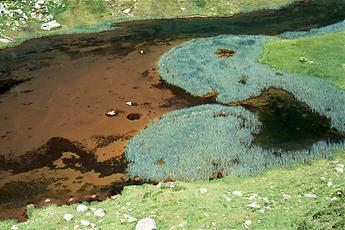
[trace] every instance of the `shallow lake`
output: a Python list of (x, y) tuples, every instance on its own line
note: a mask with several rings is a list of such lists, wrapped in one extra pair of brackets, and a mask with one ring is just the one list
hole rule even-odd
[[(93, 34), (78, 34), (49, 37), (28, 41), (20, 46), (0, 51), (0, 79), (3, 83), (9, 79), (29, 80), (5, 91), (0, 98), (0, 218), (24, 218), (25, 205), (29, 203), (43, 204), (47, 197), (54, 203), (62, 204), (82, 200), (98, 200), (119, 192), (125, 184), (131, 184), (125, 171), (126, 163), (123, 157), (123, 151), (128, 139), (160, 116), (170, 111), (199, 104), (214, 103), (213, 98), (196, 98), (175, 87), (168, 86), (161, 82), (155, 68), (160, 56), (176, 45), (193, 38), (211, 36), (222, 34), (261, 34), (276, 35), (286, 31), (305, 30), (334, 23), (345, 19), (345, 1), (326, 0), (328, 1), (303, 1), (280, 10), (265, 10), (242, 14), (227, 18), (205, 18), (141, 21), (115, 24), (112, 31)], [(291, 136), (302, 135), (297, 129), (305, 130), (305, 126), (299, 127), (306, 118), (305, 107), (292, 104), (287, 110), (274, 108), (270, 110), (281, 114), (295, 112), (294, 126), (288, 116), (280, 129), (285, 127), (287, 136), (277, 140), (267, 130), (263, 130), (265, 139), (258, 137), (257, 141), (264, 146), (278, 145), (282, 147), (296, 144)], [(307, 127), (314, 133), (301, 143), (297, 143), (304, 147), (318, 139), (336, 135), (329, 130), (328, 121), (324, 119), (324, 123), (316, 122)], [(268, 127), (282, 118), (258, 107), (255, 111), (265, 119)], [(106, 112), (115, 110), (118, 115), (111, 117), (105, 116)], [(312, 120), (323, 120), (316, 115), (310, 114)], [(125, 104), (132, 101), (132, 105)]]

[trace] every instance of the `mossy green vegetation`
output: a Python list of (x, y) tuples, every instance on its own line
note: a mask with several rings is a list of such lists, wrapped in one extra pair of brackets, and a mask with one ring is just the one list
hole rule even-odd
[[(95, 217), (91, 210), (84, 212), (76, 212), (76, 205), (60, 206), (51, 205), (39, 209), (29, 208), (29, 218), (27, 222), (17, 224), (18, 228), (23, 230), (32, 229), (73, 229), (77, 224), (81, 230), (80, 220), (87, 220), (94, 224), (100, 229), (133, 229), (138, 221), (128, 222), (128, 215), (138, 220), (150, 216), (155, 220), (158, 229), (182, 228), (187, 229), (245, 229), (243, 225), (245, 221), (251, 220), (250, 229), (338, 229), (342, 229), (343, 201), (345, 182), (343, 175), (335, 171), (335, 164), (345, 164), (345, 151), (339, 151), (331, 161), (325, 159), (313, 160), (308, 164), (298, 164), (286, 169), (278, 169), (268, 170), (255, 177), (249, 176), (245, 177), (228, 177), (211, 181), (198, 181), (191, 183), (177, 182), (175, 187), (171, 188), (164, 187), (159, 188), (153, 185), (131, 186), (126, 187), (122, 194), (115, 201), (111, 199), (101, 202), (94, 202), (86, 205), (90, 208), (103, 208), (106, 215), (102, 218)], [(9, 229), (17, 222), (13, 221), (0, 222), (0, 229)], [(64, 221), (63, 215), (70, 212), (75, 218), (70, 222)], [(247, 205), (256, 203), (260, 207), (252, 208)], [(233, 191), (240, 191), (244, 196), (240, 196)], [(327, 221), (321, 219), (319, 215), (327, 217)], [(201, 193), (201, 188), (208, 189), (205, 193)]]
[[(282, 7), (297, 1), (295, 0), (277, 0), (273, 1), (265, 0), (258, 1), (250, 0), (218, 0), (214, 1), (208, 0), (185, 1), (165, 0), (147, 0), (143, 1), (123, 0), (111, 0), (107, 1), (101, 0), (46, 0), (44, 4), (38, 9), (34, 8), (37, 1), (33, 0), (21, 1), (4, 0), (0, 2), (7, 13), (0, 11), (0, 37), (12, 37), (17, 42), (9, 43), (0, 43), (0, 48), (17, 45), (23, 41), (29, 39), (50, 35), (69, 33), (88, 32), (101, 31), (109, 29), (106, 25), (118, 22), (149, 19), (176, 18), (198, 16), (229, 16), (243, 12), (251, 11), (261, 9), (273, 9)], [(40, 26), (47, 21), (46, 18), (55, 19), (62, 25), (61, 29), (49, 31), (41, 31)], [(43, 12), (44, 16), (52, 15), (41, 19), (37, 19), (37, 13), (34, 19), (31, 12)], [(44, 8), (47, 7), (47, 12)]]
[(320, 78), (329, 80), (341, 88), (345, 89), (345, 29), (343, 31), (317, 36), (292, 39), (276, 40), (265, 43), (263, 57), (259, 60), (263, 63), (269, 64), (281, 71), (318, 77)]

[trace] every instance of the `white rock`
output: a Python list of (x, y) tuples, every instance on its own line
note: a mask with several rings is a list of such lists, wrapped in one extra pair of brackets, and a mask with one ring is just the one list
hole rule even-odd
[(126, 214), (122, 215), (124, 216), (126, 220), (124, 221), (131, 223), (131, 222), (135, 222), (137, 219), (134, 217)]
[(228, 202), (230, 202), (232, 199), (226, 195), (224, 193), (223, 195), (224, 199)]
[(86, 220), (82, 220), (80, 221), (81, 225), (85, 226), (89, 226), (90, 224), (90, 222)]
[(14, 12), (21, 15), (22, 13), (23, 15), (23, 10), (19, 9), (16, 9), (12, 11)]
[(200, 193), (202, 193), (203, 194), (208, 192), (208, 189), (206, 188), (201, 188), (199, 189)]
[(336, 167), (339, 167), (344, 169), (344, 164), (336, 164)]
[(130, 101), (125, 103), (127, 104), (125, 105), (131, 106), (134, 104)]
[(260, 206), (256, 203), (252, 203), (245, 206), (255, 209), (260, 209)]
[(249, 227), (252, 223), (252, 221), (251, 220), (247, 220), (243, 223), (243, 227), (248, 228), (249, 228)]
[(336, 164), (335, 170), (337, 171), (335, 172), (342, 173), (344, 172), (344, 165), (342, 164)]
[(304, 197), (309, 198), (315, 198), (318, 196), (314, 194), (305, 194)]
[(291, 196), (287, 194), (283, 194), (282, 197), (283, 195), (283, 199), (287, 200), (293, 198)]
[(330, 179), (327, 183), (327, 187), (332, 187), (333, 185), (332, 181)]
[(13, 225), (10, 230), (19, 230), (19, 227), (17, 225)]
[(130, 10), (132, 9), (128, 8), (124, 10), (123, 9), (123, 13), (128, 14), (132, 11)]
[(56, 28), (60, 28), (61, 27), (61, 23), (60, 25), (56, 20), (54, 20), (43, 24), (41, 27), (42, 30), (46, 30), (49, 31)]
[(5, 14), (7, 11), (5, 7), (1, 2), (0, 4), (0, 14)]
[(74, 218), (74, 217), (72, 214), (68, 213), (64, 215), (64, 219), (69, 222), (70, 221)]
[(179, 227), (183, 228), (188, 224), (187, 221), (181, 221), (183, 222), (179, 223)]
[(236, 196), (242, 196), (243, 195), (241, 191), (234, 191), (232, 194)]
[(43, 17), (44, 17), (42, 13), (35, 12), (31, 12), (30, 15), (33, 19), (41, 21), (42, 19), (43, 21)]
[(151, 218), (145, 218), (140, 220), (139, 220), (137, 224), (135, 229), (138, 230), (155, 230), (157, 229), (155, 221)]
[(14, 39), (7, 37), (5, 38), (0, 38), (0, 43), (9, 43), (14, 42)]
[(81, 204), (79, 205), (78, 205), (76, 209), (77, 209), (77, 212), (84, 212), (88, 210), (88, 207), (85, 205)]
[(94, 211), (94, 215), (97, 217), (101, 217), (100, 218), (105, 216), (105, 213), (103, 209), (96, 209), (98, 210)]

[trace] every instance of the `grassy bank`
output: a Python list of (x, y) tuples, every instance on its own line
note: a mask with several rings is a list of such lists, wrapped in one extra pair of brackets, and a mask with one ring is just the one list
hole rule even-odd
[[(342, 211), (344, 207), (344, 192), (345, 182), (343, 174), (335, 170), (336, 164), (345, 164), (345, 151), (338, 151), (333, 162), (326, 160), (315, 160), (306, 165), (296, 165), (288, 169), (279, 169), (269, 170), (256, 177), (228, 177), (218, 180), (189, 183), (177, 182), (175, 188), (159, 188), (152, 185), (134, 186), (126, 187), (122, 195), (115, 200), (109, 200), (87, 204), (91, 208), (100, 208), (105, 210), (105, 216), (101, 218), (96, 217), (89, 211), (76, 213), (76, 205), (58, 207), (54, 206), (48, 206), (41, 209), (29, 208), (30, 219), (26, 222), (18, 224), (19, 229), (43, 229), (72, 229), (77, 225), (83, 230), (79, 222), (83, 219), (95, 224), (100, 229), (133, 229), (139, 219), (150, 216), (156, 221), (158, 229), (241, 229), (245, 221), (251, 220), (251, 229), (342, 229), (345, 225)], [(0, 222), (0, 229), (9, 229), (16, 223), (13, 221)], [(67, 213), (74, 215), (74, 219), (68, 223), (62, 217)], [(240, 191), (242, 195), (234, 193), (236, 191)], [(254, 207), (249, 207), (250, 203)]]
[[(33, 8), (37, 0), (28, 0), (25, 2), (6, 0), (0, 2), (6, 5), (7, 14), (2, 13), (0, 19), (0, 37), (12, 37), (16, 42), (8, 43), (0, 43), (0, 48), (5, 48), (11, 46), (17, 45), (26, 40), (39, 37), (58, 34), (102, 31), (113, 28), (108, 26), (115, 22), (149, 19), (172, 18), (199, 16), (230, 16), (241, 12), (245, 12), (260, 9), (271, 9), (278, 8), (294, 2), (297, 0), (276, 0), (272, 1), (266, 0), (259, 1), (247, 0), (240, 1), (234, 0), (218, 0), (214, 1), (208, 0), (177, 1), (173, 0), (148, 0), (144, 1), (122, 0), (111, 0), (107, 1), (101, 0), (46, 0), (44, 5), (39, 9)], [(43, 31), (40, 28), (43, 23), (53, 19), (58, 21), (63, 26), (59, 29), (48, 31)], [(42, 20), (36, 18), (41, 12), (43, 16)], [(32, 13), (37, 13), (33, 17)], [(46, 6), (47, 10), (43, 10)]]
[(345, 89), (345, 30), (342, 31), (319, 36), (294, 39), (280, 40), (270, 41), (265, 44), (264, 49), (264, 53), (261, 59), (261, 62), (271, 65), (276, 68), (287, 72), (319, 77), (330, 81), (341, 88)]

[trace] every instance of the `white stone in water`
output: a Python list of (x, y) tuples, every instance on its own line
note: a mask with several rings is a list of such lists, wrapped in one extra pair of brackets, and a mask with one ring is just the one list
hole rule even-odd
[(136, 226), (135, 230), (155, 230), (157, 229), (155, 221), (151, 218), (146, 218), (139, 220)]
[(90, 224), (90, 222), (86, 220), (82, 220), (80, 221), (81, 225), (85, 226), (89, 226)]
[(55, 20), (42, 24), (41, 29), (44, 30), (50, 31), (51, 30), (56, 28), (60, 28), (61, 27), (61, 23), (60, 25), (56, 20)]
[(79, 205), (78, 205), (76, 209), (77, 209), (77, 212), (84, 212), (88, 210), (88, 207), (85, 205), (81, 204)]
[(208, 189), (206, 188), (200, 188), (199, 192), (200, 190), (200, 194), (201, 192), (203, 194), (208, 192)]
[(305, 194), (304, 197), (309, 198), (315, 198), (318, 196), (314, 194)]
[(70, 221), (74, 218), (74, 217), (72, 214), (68, 213), (64, 215), (64, 219), (69, 222)]
[(102, 209), (96, 209), (98, 210), (94, 211), (94, 215), (97, 217), (101, 217), (100, 218), (105, 216), (105, 211)]
[(123, 9), (123, 13), (128, 14), (132, 11), (130, 10), (132, 9), (128, 8), (124, 10)]
[(243, 195), (241, 191), (234, 191), (232, 194), (236, 196), (242, 196)]

